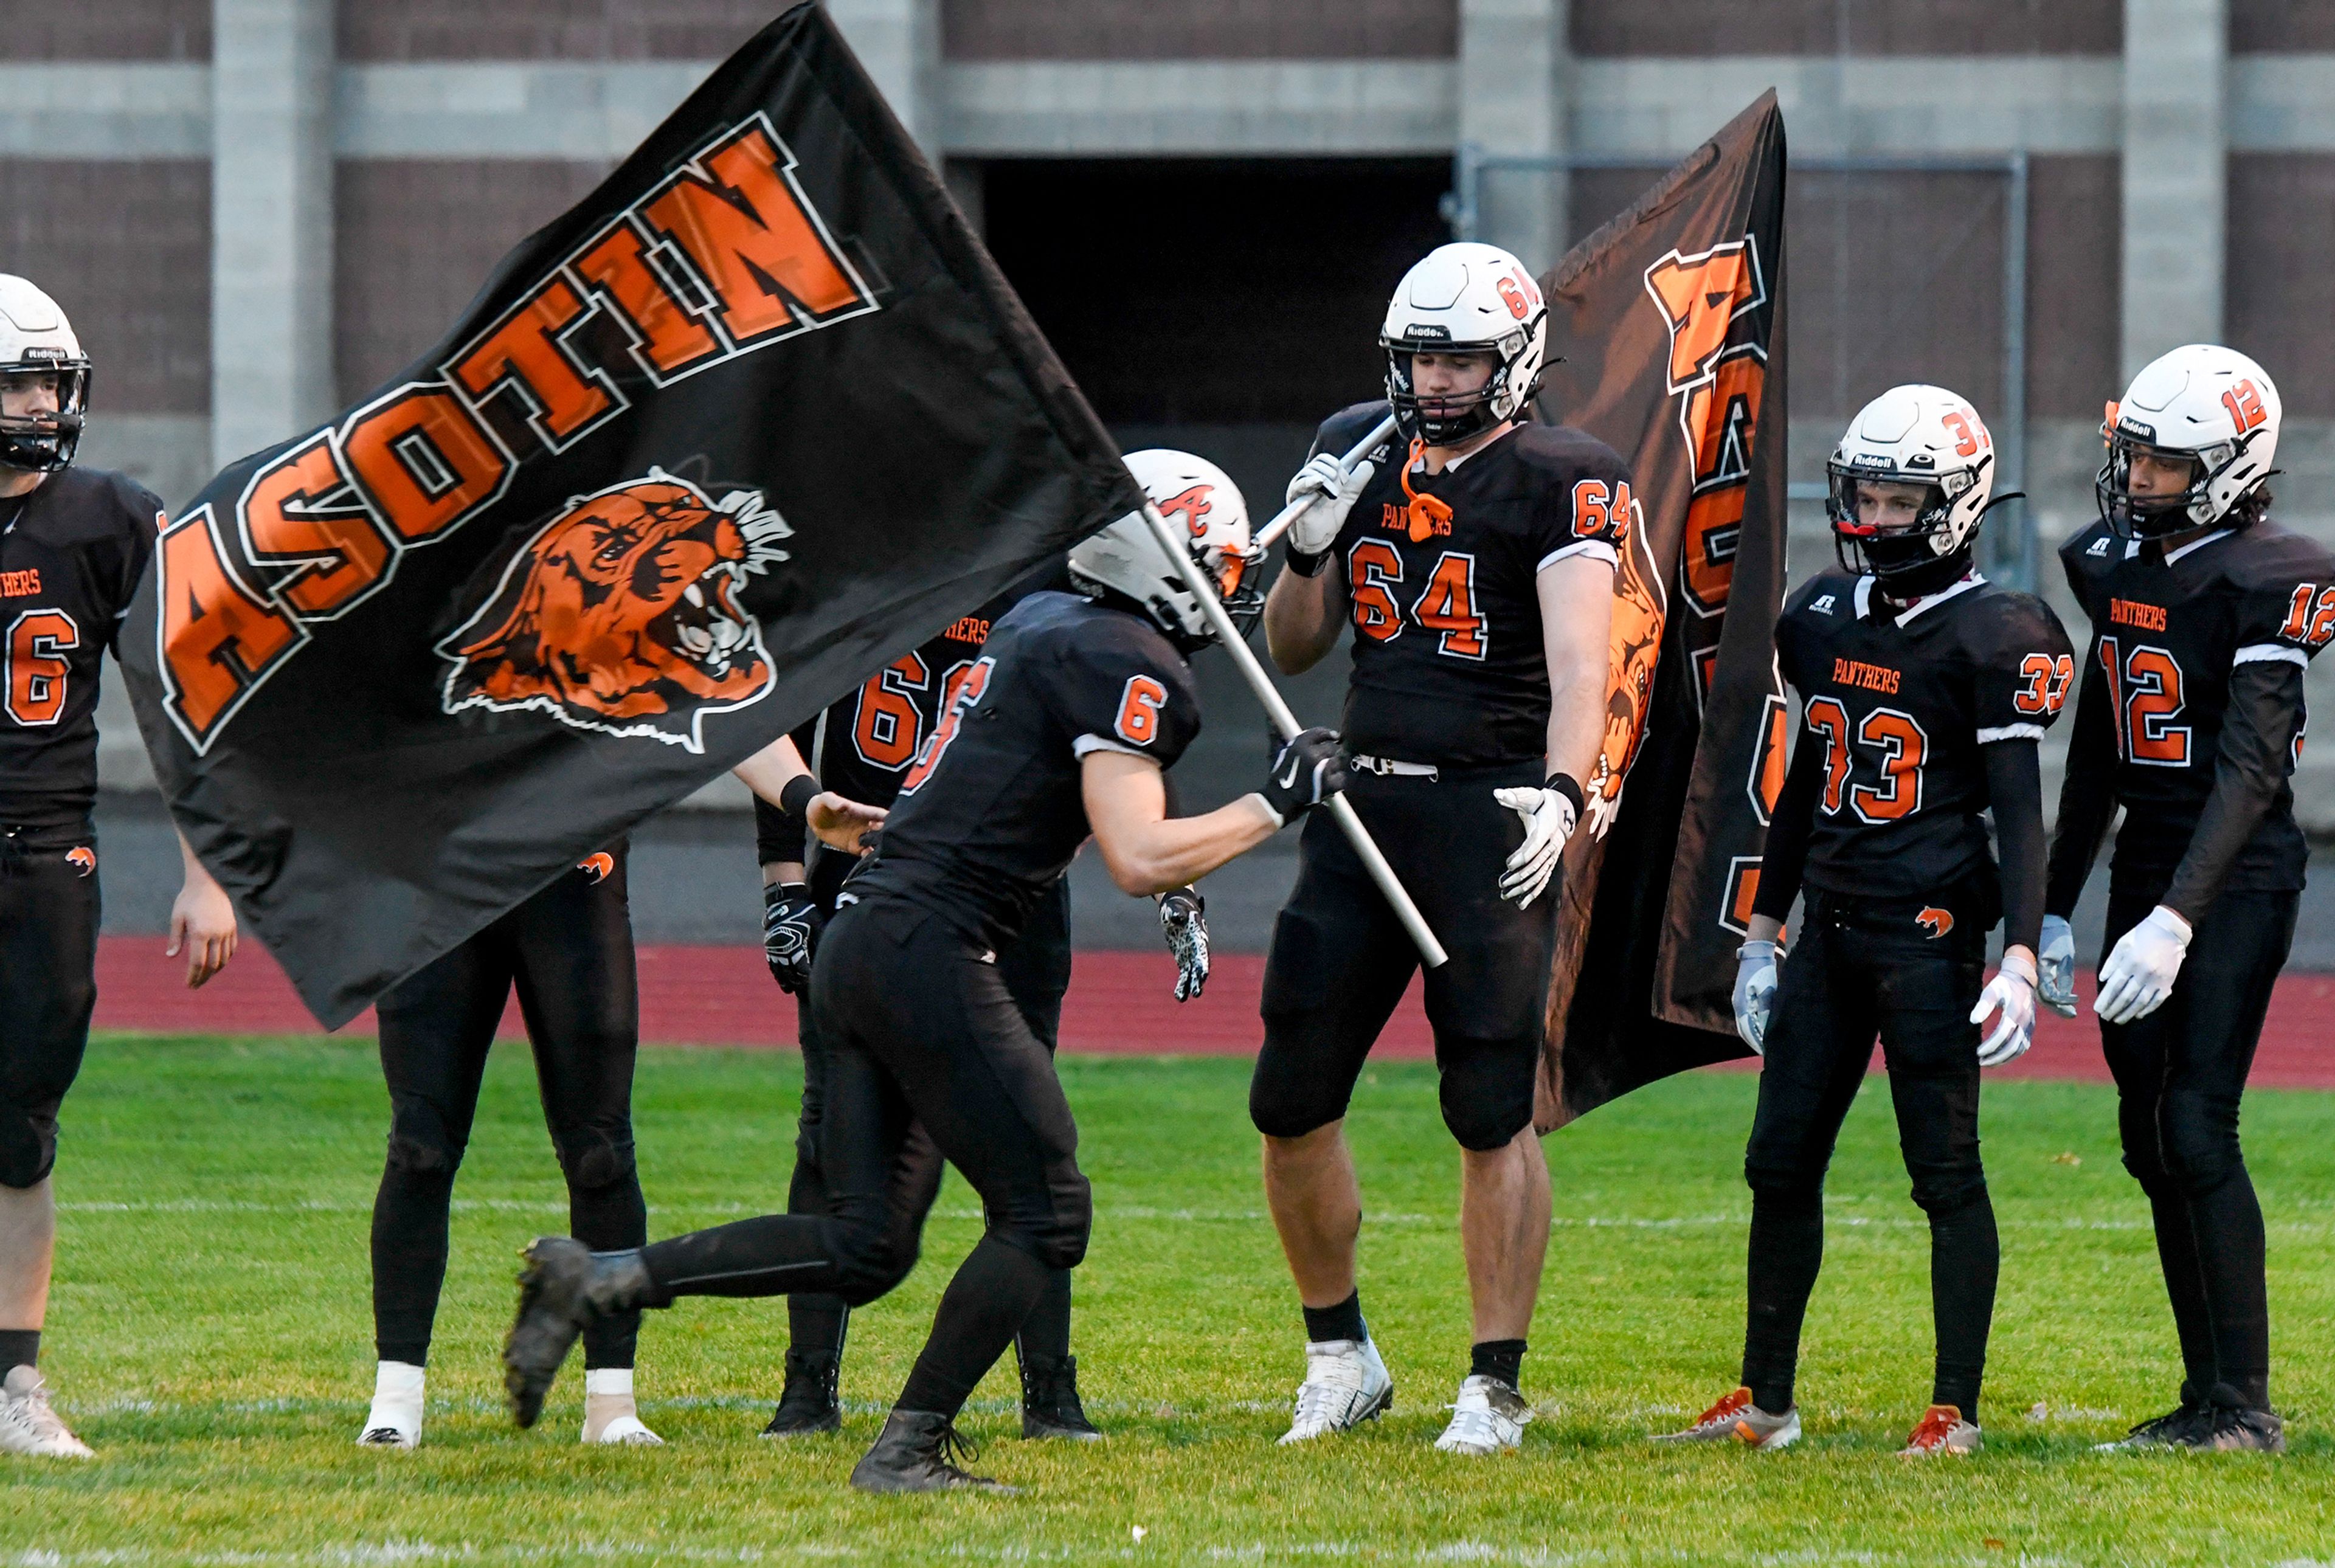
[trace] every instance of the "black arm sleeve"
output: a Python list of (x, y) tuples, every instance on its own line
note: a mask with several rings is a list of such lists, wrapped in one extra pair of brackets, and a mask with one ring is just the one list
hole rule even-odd
[(1825, 744), (1803, 732), (1793, 755), (1782, 790), (1770, 818), (1753, 908), (1753, 914), (1786, 921), (1799, 892), (1817, 803), (1824, 783)]
[(2065, 777), (2050, 846), (2044, 900), (2044, 912), (2063, 916), (2072, 914), (2117, 809), (2115, 720), (2095, 641), (2088, 657), (2077, 703)]
[(2163, 903), (2193, 924), (2218, 894), (2231, 866), (2285, 785), (2292, 768), (2294, 739), (2300, 725), (2304, 698), (2304, 670), (2299, 664), (2281, 659), (2252, 661), (2233, 665), (2212, 789)]
[(2045, 902), (2046, 856), (2041, 811), (2039, 747), (2034, 740), (2014, 740), (1991, 742), (1981, 748), (1986, 766), (1998, 846), (2003, 901), (2005, 944), (2038, 950)]

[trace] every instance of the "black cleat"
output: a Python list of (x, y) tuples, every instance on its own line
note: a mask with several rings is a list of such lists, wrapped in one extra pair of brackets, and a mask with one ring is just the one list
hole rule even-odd
[(2203, 1450), (2226, 1452), (2248, 1451), (2282, 1455), (2286, 1448), (2282, 1419), (2268, 1409), (2218, 1406), (2212, 1407), (2210, 1427), (2190, 1446)]
[(785, 1357), (786, 1380), (776, 1411), (760, 1436), (768, 1438), (783, 1438), (826, 1434), (838, 1430), (841, 1425), (838, 1396), (839, 1359), (812, 1356), (790, 1349)]
[(2187, 1399), (2171, 1411), (2134, 1426), (2124, 1438), (2096, 1445), (2100, 1451), (2119, 1451), (2193, 1447), (2211, 1432), (2213, 1407), (2202, 1401)]
[(895, 1409), (890, 1413), (879, 1438), (856, 1466), (849, 1481), (855, 1488), (874, 1493), (916, 1493), (969, 1488), (1012, 1495), (1019, 1490), (989, 1478), (972, 1475), (961, 1466), (977, 1457), (978, 1448), (956, 1431), (949, 1416)]
[(1076, 1384), (1077, 1361), (1073, 1355), (1056, 1359), (1028, 1357), (1020, 1363), (1022, 1391), (1022, 1438), (1033, 1440), (1056, 1439), (1083, 1442), (1100, 1441), (1103, 1435), (1090, 1423), (1083, 1409)]
[(517, 1425), (525, 1429), (536, 1423), (565, 1356), (588, 1323), (597, 1316), (648, 1305), (662, 1305), (636, 1250), (596, 1254), (571, 1237), (542, 1237), (524, 1251), (518, 1309), (503, 1349), (506, 1390)]

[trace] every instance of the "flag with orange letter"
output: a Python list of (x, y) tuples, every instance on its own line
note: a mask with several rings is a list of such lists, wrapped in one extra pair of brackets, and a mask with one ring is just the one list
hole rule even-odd
[(1582, 831), (1570, 847), (1536, 1122), (1544, 1131), (1670, 1072), (1747, 1054), (1732, 1031), (1731, 987), (1757, 881), (1768, 815), (1784, 779), (1787, 711), (1774, 667), (1772, 636), (1785, 580), (1786, 390), (1783, 245), (1784, 127), (1771, 92), (1675, 167), (1631, 208), (1578, 244), (1542, 282), (1552, 310), (1552, 349), (1565, 355), (1543, 386), (1544, 416), (1589, 431), (1629, 461), (1641, 513), (1617, 580), (1605, 740)]
[(724, 64), (589, 197), (508, 255), (460, 322), (412, 366), (327, 424), (231, 465), (165, 528), (121, 644), (143, 733), (176, 821), (328, 1027), (622, 835), (759, 750), (1077, 539), (1143, 503), (1113, 444), (819, 5), (791, 7)]

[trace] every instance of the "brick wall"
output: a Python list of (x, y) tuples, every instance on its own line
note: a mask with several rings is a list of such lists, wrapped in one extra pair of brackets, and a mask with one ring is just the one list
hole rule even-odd
[(725, 57), (776, 15), (780, 7), (770, 0), (338, 0), (337, 34), (340, 57), (352, 61), (536, 59), (630, 60), (645, 59), (712, 60)]
[(984, 60), (1334, 58), (1452, 57), (1458, 51), (1458, 0), (942, 0), (944, 53), (951, 59)]
[(1710, 55), (2114, 53), (2122, 50), (2122, 0), (1570, 0), (1570, 37), (1574, 53), (1588, 55), (1706, 56)]

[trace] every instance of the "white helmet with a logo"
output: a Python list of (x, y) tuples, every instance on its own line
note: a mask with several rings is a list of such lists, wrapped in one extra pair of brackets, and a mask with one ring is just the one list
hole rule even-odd
[(53, 373), (57, 379), (55, 411), (12, 416), (0, 413), (0, 468), (44, 472), (62, 469), (72, 462), (82, 429), (92, 366), (63, 312), (47, 294), (22, 276), (0, 273), (0, 378)]
[[(1253, 577), (1260, 552), (1252, 543), (1248, 513), (1242, 494), (1224, 470), (1204, 459), (1175, 450), (1151, 449), (1128, 454), (1124, 460), (1153, 507), (1187, 547), (1244, 634), (1262, 611), (1263, 595)], [(1125, 516), (1070, 549), (1067, 567), (1075, 585), (1090, 594), (1112, 595), (1141, 608), (1178, 647), (1188, 651), (1213, 642), (1216, 634), (1202, 608), (1143, 518)]]
[[(1875, 576), (1884, 590), (1900, 598), (1940, 591), (1962, 577), (1971, 568), (1976, 533), (1989, 503), (1995, 469), (1995, 450), (1984, 422), (1968, 401), (1946, 389), (1923, 383), (1894, 387), (1871, 402), (1853, 419), (1827, 463), (1830, 488), (1828, 508), (1838, 557), (1846, 569)], [(1860, 482), (1925, 486), (1921, 510), (1910, 528), (1884, 531), (1860, 518), (1855, 490)]]
[[(2191, 344), (2171, 351), (2143, 368), (2119, 401), (2107, 406), (2103, 430), (2109, 452), (2095, 481), (2100, 512), (2117, 534), (2128, 537), (2155, 537), (2222, 521), (2271, 474), (2282, 416), (2282, 403), (2275, 384), (2251, 357), (2220, 345)], [(2135, 453), (2191, 461), (2192, 483), (2177, 495), (2136, 498), (2127, 492), (2130, 465)]]
[[(1455, 444), (1519, 415), (1537, 388), (1545, 365), (1548, 310), (1537, 283), (1517, 257), (1499, 247), (1472, 241), (1442, 245), (1412, 266), (1393, 292), (1379, 339), (1386, 360), (1386, 394), (1403, 436), (1438, 446)], [(1410, 357), (1419, 352), (1487, 353), (1495, 357), (1493, 374), (1478, 392), (1422, 403), (1413, 383)]]

